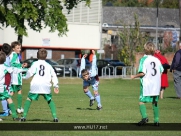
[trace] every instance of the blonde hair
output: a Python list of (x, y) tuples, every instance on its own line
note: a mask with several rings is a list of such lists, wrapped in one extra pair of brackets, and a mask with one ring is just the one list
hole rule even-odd
[(155, 51), (155, 45), (151, 42), (147, 42), (144, 46), (144, 51), (146, 55), (153, 55)]

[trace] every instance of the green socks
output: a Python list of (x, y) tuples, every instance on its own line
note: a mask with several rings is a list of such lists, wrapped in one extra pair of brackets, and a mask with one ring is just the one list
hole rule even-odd
[[(159, 108), (157, 104), (152, 104), (154, 117), (154, 122), (159, 122)], [(143, 103), (142, 105), (139, 105), (141, 116), (142, 114), (142, 118), (146, 118), (147, 116), (146, 111), (146, 107)]]
[(23, 117), (26, 118), (27, 114), (31, 104), (31, 101), (30, 100), (26, 100), (25, 103), (24, 108)]
[(52, 115), (53, 118), (57, 118), (55, 105), (52, 99), (49, 104), (48, 102)]
[[(31, 104), (31, 101), (30, 100), (26, 100), (25, 103), (24, 108), (23, 117), (26, 118), (27, 114)], [(53, 101), (51, 100), (49, 104), (49, 105), (53, 118), (57, 118), (55, 105)]]
[(15, 118), (17, 118), (18, 117), (16, 111), (14, 103), (10, 103), (12, 104), (9, 104), (9, 107), (12, 113), (12, 117)]
[(18, 104), (18, 108), (21, 109), (22, 103), (22, 94), (18, 94), (17, 97)]
[(140, 104), (142, 105), (139, 105), (141, 116), (142, 114), (142, 118), (147, 118), (146, 107), (144, 104)]
[(159, 122), (159, 109), (158, 104), (154, 104), (152, 105), (153, 109), (154, 117), (154, 122)]

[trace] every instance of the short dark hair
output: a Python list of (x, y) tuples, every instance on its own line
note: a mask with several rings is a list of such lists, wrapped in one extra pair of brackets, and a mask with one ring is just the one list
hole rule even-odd
[(81, 72), (82, 76), (83, 75), (89, 74), (89, 73), (87, 69), (83, 69)]
[(6, 54), (2, 51), (0, 51), (0, 64), (4, 64), (4, 63), (6, 59)]
[(37, 53), (37, 58), (43, 60), (45, 60), (47, 56), (47, 50), (43, 48), (41, 49), (39, 49)]
[(10, 54), (11, 50), (11, 46), (7, 43), (4, 43), (2, 46), (2, 50), (6, 55), (6, 56)]
[(11, 47), (12, 49), (16, 47), (17, 45), (21, 46), (21, 43), (17, 41), (15, 41), (11, 43)]

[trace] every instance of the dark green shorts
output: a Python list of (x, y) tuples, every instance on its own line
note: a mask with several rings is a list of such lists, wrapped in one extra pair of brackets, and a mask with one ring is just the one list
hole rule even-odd
[(22, 85), (11, 85), (11, 91), (14, 92), (19, 92), (17, 91), (22, 90)]
[(5, 100), (9, 98), (11, 98), (11, 97), (8, 92), (9, 91), (5, 91), (2, 93), (0, 93), (0, 100)]
[(158, 102), (159, 98), (159, 96), (140, 96), (139, 101), (142, 102), (147, 103)]
[(28, 96), (29, 99), (34, 100), (38, 100), (40, 95), (43, 96), (46, 101), (47, 101), (51, 100), (52, 96), (52, 94), (37, 94), (29, 93)]

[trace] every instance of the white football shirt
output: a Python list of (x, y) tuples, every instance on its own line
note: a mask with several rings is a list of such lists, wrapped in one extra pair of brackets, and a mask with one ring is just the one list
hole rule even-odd
[(139, 68), (138, 72), (141, 73), (141, 72), (145, 74), (144, 76), (140, 78), (143, 91), (143, 96), (155, 96), (159, 95), (161, 87), (161, 73), (163, 72), (163, 68), (161, 62), (155, 57), (151, 55), (145, 55), (145, 56), (141, 58), (139, 66)]
[(37, 60), (39, 61), (35, 61), (29, 69), (26, 74), (23, 78), (26, 79), (33, 76), (32, 80), (30, 84), (30, 93), (45, 94), (50, 94), (51, 92), (51, 86), (52, 86), (51, 82), (53, 82), (53, 86), (57, 88), (58, 88), (58, 79), (56, 75), (54, 70), (51, 65), (44, 60)]
[(27, 71), (25, 69), (10, 67), (8, 67), (8, 66), (4, 64), (0, 64), (0, 70), (1, 68), (0, 77), (0, 93), (3, 93), (5, 90), (5, 74), (8, 73), (12, 74), (13, 73), (17, 74), (22, 72)]

